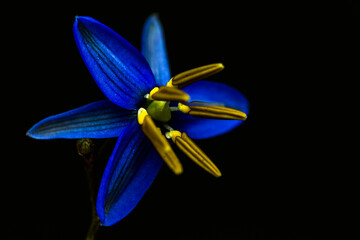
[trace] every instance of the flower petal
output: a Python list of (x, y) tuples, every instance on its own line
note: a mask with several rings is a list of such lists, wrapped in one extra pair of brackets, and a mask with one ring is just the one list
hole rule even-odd
[(135, 109), (139, 107), (141, 102), (144, 101), (143, 96), (151, 91), (152, 88), (155, 87), (155, 80), (148, 63), (141, 53), (123, 38), (105, 25), (89, 17), (77, 17), (74, 24), (73, 29), (75, 40), (84, 61), (93, 77), (102, 91), (111, 101), (120, 106), (127, 109)]
[(143, 28), (142, 37), (142, 52), (149, 64), (154, 75), (158, 86), (166, 85), (167, 81), (169, 81), (171, 77), (166, 48), (164, 36), (162, 26), (156, 14), (152, 14), (146, 21)]
[(150, 186), (162, 165), (162, 160), (150, 142), (143, 133), (140, 126), (136, 121), (132, 121), (122, 133), (117, 142), (114, 150), (106, 166), (100, 186), (97, 201), (97, 212), (102, 224), (108, 226), (115, 224), (132, 211)]
[(131, 120), (136, 119), (137, 112), (131, 110), (123, 109), (108, 100), (101, 100), (103, 101), (94, 102), (76, 109), (65, 112), (57, 115), (51, 116), (37, 123), (28, 131), (27, 135), (33, 138), (40, 139), (69, 138), (103, 138), (118, 137), (124, 128)]
[[(223, 104), (227, 107), (237, 109), (247, 114), (249, 112), (247, 99), (237, 90), (227, 85), (221, 83), (205, 81), (199, 81), (182, 89), (190, 95), (192, 101), (198, 101)], [(187, 133), (192, 139), (199, 139), (211, 137), (228, 132), (242, 123), (244, 121), (236, 120), (222, 120), (198, 118), (187, 115), (180, 112), (174, 112), (172, 118), (174, 122), (169, 123), (173, 128)]]

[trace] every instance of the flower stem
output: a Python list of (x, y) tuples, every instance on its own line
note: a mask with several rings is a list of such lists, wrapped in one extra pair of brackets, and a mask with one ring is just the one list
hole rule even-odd
[(88, 185), (89, 194), (91, 207), (91, 222), (85, 240), (94, 240), (100, 225), (100, 221), (97, 215), (96, 208), (96, 185), (94, 182), (95, 173), (94, 175), (94, 163), (95, 159), (94, 152), (94, 142), (90, 139), (79, 139), (76, 144), (78, 153), (82, 158), (84, 163), (84, 169), (86, 174)]

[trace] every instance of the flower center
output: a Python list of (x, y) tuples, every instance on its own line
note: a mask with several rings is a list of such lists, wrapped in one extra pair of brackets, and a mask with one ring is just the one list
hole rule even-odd
[(151, 102), (146, 109), (149, 115), (154, 119), (158, 121), (166, 123), (167, 122), (171, 119), (171, 112), (169, 106), (169, 102), (165, 101), (159, 101), (155, 100)]
[(148, 94), (144, 96), (147, 100), (147, 103), (145, 107), (148, 113), (152, 118), (156, 120), (164, 123), (168, 122), (171, 118), (171, 113), (169, 105), (169, 101), (176, 102), (188, 102), (190, 99), (189, 95), (183, 91), (174, 87), (160, 86), (161, 87), (156, 87)]
[[(214, 74), (220, 71), (224, 68), (222, 64), (210, 64), (181, 73), (170, 79), (165, 86), (156, 87), (148, 94), (144, 96), (147, 100), (145, 107), (138, 110), (138, 122), (141, 126), (142, 130), (151, 142), (163, 160), (175, 174), (181, 174), (183, 170), (180, 162), (170, 145), (171, 141), (186, 155), (202, 168), (216, 177), (221, 177), (221, 172), (209, 158), (188, 136), (185, 132), (181, 132), (172, 128), (167, 123), (171, 118), (171, 111), (179, 111), (194, 117), (218, 119), (245, 120), (246, 114), (238, 110), (225, 107), (221, 105), (195, 101), (196, 102), (189, 102), (190, 96), (181, 89), (203, 78)], [(170, 102), (177, 102), (178, 106), (169, 106)], [(159, 128), (153, 120), (161, 123)]]

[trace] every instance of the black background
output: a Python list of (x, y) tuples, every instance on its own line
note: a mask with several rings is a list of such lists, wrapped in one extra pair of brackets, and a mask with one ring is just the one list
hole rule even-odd
[[(32, 125), (46, 117), (78, 107), (104, 98), (82, 61), (72, 36), (72, 24), (76, 15), (91, 16), (115, 30), (137, 48), (139, 48), (143, 23), (151, 13), (157, 12), (163, 24), (172, 74), (209, 63), (222, 62), (226, 70), (208, 79), (225, 83), (241, 91), (250, 101), (250, 113), (246, 122), (232, 132), (214, 138), (195, 141), (221, 169), (223, 176), (217, 180), (193, 164), (179, 153), (185, 172), (180, 176), (173, 175), (167, 167), (163, 167), (153, 184), (135, 209), (119, 223), (99, 230), (97, 239), (315, 239), (316, 232), (330, 231), (322, 228), (328, 202), (327, 191), (336, 180), (328, 178), (327, 172), (329, 149), (322, 145), (324, 139), (331, 136), (325, 124), (336, 120), (337, 98), (329, 88), (334, 82), (340, 82), (351, 77), (359, 58), (356, 46), (360, 39), (355, 34), (358, 29), (359, 12), (356, 3), (344, 0), (342, 4), (321, 4), (314, 1), (298, 3), (264, 1), (234, 2), (230, 4), (224, 1), (195, 5), (195, 2), (131, 3), (100, 3), (23, 5), (5, 10), (12, 14), (3, 21), (3, 31), (8, 43), (3, 46), (5, 51), (10, 51), (7, 61), (11, 75), (3, 81), (11, 84), (3, 89), (4, 104), (10, 126), (2, 130), (9, 135), (3, 156), (6, 160), (2, 169), (4, 174), (6, 225), (10, 239), (84, 239), (90, 219), (90, 208), (85, 173), (75, 147), (76, 140), (57, 140), (41, 141), (26, 137), (25, 133)], [(116, 140), (110, 140), (109, 155)], [(330, 150), (332, 157), (336, 157), (336, 149)], [(96, 147), (105, 142), (97, 140)]]

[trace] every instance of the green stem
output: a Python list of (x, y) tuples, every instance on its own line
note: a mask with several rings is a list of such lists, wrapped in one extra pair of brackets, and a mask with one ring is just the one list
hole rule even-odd
[(94, 152), (94, 145), (91, 139), (79, 139), (77, 142), (77, 149), (78, 153), (82, 158), (84, 162), (84, 169), (86, 174), (88, 185), (89, 194), (91, 207), (91, 222), (86, 236), (86, 240), (92, 240), (96, 239), (95, 237), (100, 225), (100, 221), (97, 215), (96, 208), (96, 186), (94, 182), (94, 176), (95, 178), (94, 169), (94, 163), (95, 159)]

